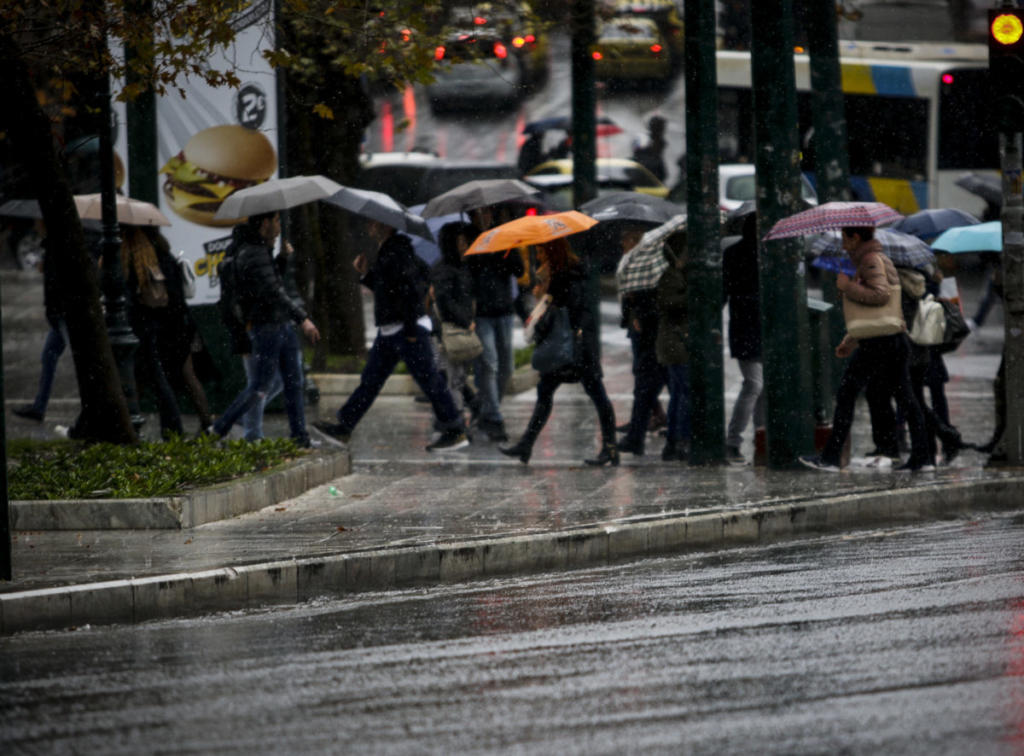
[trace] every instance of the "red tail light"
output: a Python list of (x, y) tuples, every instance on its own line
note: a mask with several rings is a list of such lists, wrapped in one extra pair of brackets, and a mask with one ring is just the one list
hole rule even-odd
[(444, 59), (446, 51), (445, 46), (439, 46), (435, 48), (434, 58), (436, 61), (440, 61)]
[(594, 51), (592, 54), (592, 58), (596, 61), (602, 60), (603, 58), (603, 54), (599, 51)]
[(530, 34), (526, 35), (525, 40), (528, 44), (533, 44), (536, 42), (536, 38), (534, 34)]
[(476, 16), (473, 20), (475, 25), (483, 25), (487, 24), (487, 19), (480, 16)]
[(525, 215), (528, 216), (535, 216), (539, 213), (536, 207), (530, 207), (526, 209)]
[(943, 84), (949, 85), (954, 83), (954, 78), (953, 74), (944, 73), (941, 78)]
[(652, 53), (659, 54), (661, 53), (663, 49), (661, 45), (659, 44), (655, 44), (650, 46), (650, 49)]
[(503, 43), (497, 42), (494, 45), (493, 50), (496, 57), (500, 59), (504, 59), (507, 58), (508, 53), (507, 49)]

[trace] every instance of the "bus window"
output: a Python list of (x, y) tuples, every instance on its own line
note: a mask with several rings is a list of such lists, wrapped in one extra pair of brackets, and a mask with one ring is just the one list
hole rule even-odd
[(844, 98), (849, 150), (849, 168), (852, 175), (869, 176), (876, 175), (899, 179), (922, 180), (927, 174), (928, 114), (927, 100), (917, 98), (887, 97), (850, 94)]
[(948, 72), (953, 82), (941, 85), (939, 106), (940, 120), (937, 161), (939, 170), (965, 170), (998, 169), (1000, 165), (997, 134), (991, 123), (988, 103), (989, 95), (987, 69), (956, 69)]

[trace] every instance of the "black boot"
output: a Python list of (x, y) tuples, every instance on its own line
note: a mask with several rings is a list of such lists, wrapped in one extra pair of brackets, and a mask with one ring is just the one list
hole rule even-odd
[(620, 458), (617, 446), (613, 443), (604, 443), (597, 458), (584, 460), (586, 464), (600, 467), (610, 463), (613, 466), (618, 466), (620, 462)]
[(525, 437), (511, 447), (499, 447), (499, 451), (504, 454), (511, 457), (516, 457), (524, 464), (528, 464), (532, 451), (532, 444)]
[(637, 456), (644, 456), (644, 441), (631, 438), (627, 435), (620, 440), (617, 445), (617, 451), (622, 451), (629, 452)]

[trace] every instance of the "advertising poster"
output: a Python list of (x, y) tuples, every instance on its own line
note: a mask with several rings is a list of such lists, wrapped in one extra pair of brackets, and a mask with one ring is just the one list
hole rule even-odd
[(182, 252), (196, 273), (196, 292), (189, 305), (215, 304), (219, 297), (216, 267), (230, 241), (233, 220), (213, 219), (222, 201), (233, 192), (266, 180), (276, 175), (278, 164), (278, 142), (275, 74), (260, 52), (273, 46), (273, 39), (269, 31), (273, 4), (270, 0), (261, 0), (239, 13), (233, 23), (237, 34), (234, 44), (213, 57), (209, 64), (216, 69), (234, 68), (241, 82), (238, 88), (213, 88), (198, 80), (179, 80), (185, 98), (173, 91), (157, 99), (157, 152), (160, 208), (173, 224), (164, 231), (174, 253)]

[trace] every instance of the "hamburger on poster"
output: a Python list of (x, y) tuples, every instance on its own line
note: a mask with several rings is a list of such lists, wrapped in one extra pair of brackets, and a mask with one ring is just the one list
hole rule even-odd
[(222, 201), (235, 191), (261, 183), (271, 177), (277, 169), (277, 157), (275, 149), (267, 137), (259, 131), (238, 125), (219, 125), (201, 131), (191, 137), (181, 152), (165, 164), (159, 173), (168, 174), (163, 186), (167, 203), (174, 213), (185, 220), (205, 226), (220, 227), (233, 226), (237, 219), (213, 219)]

